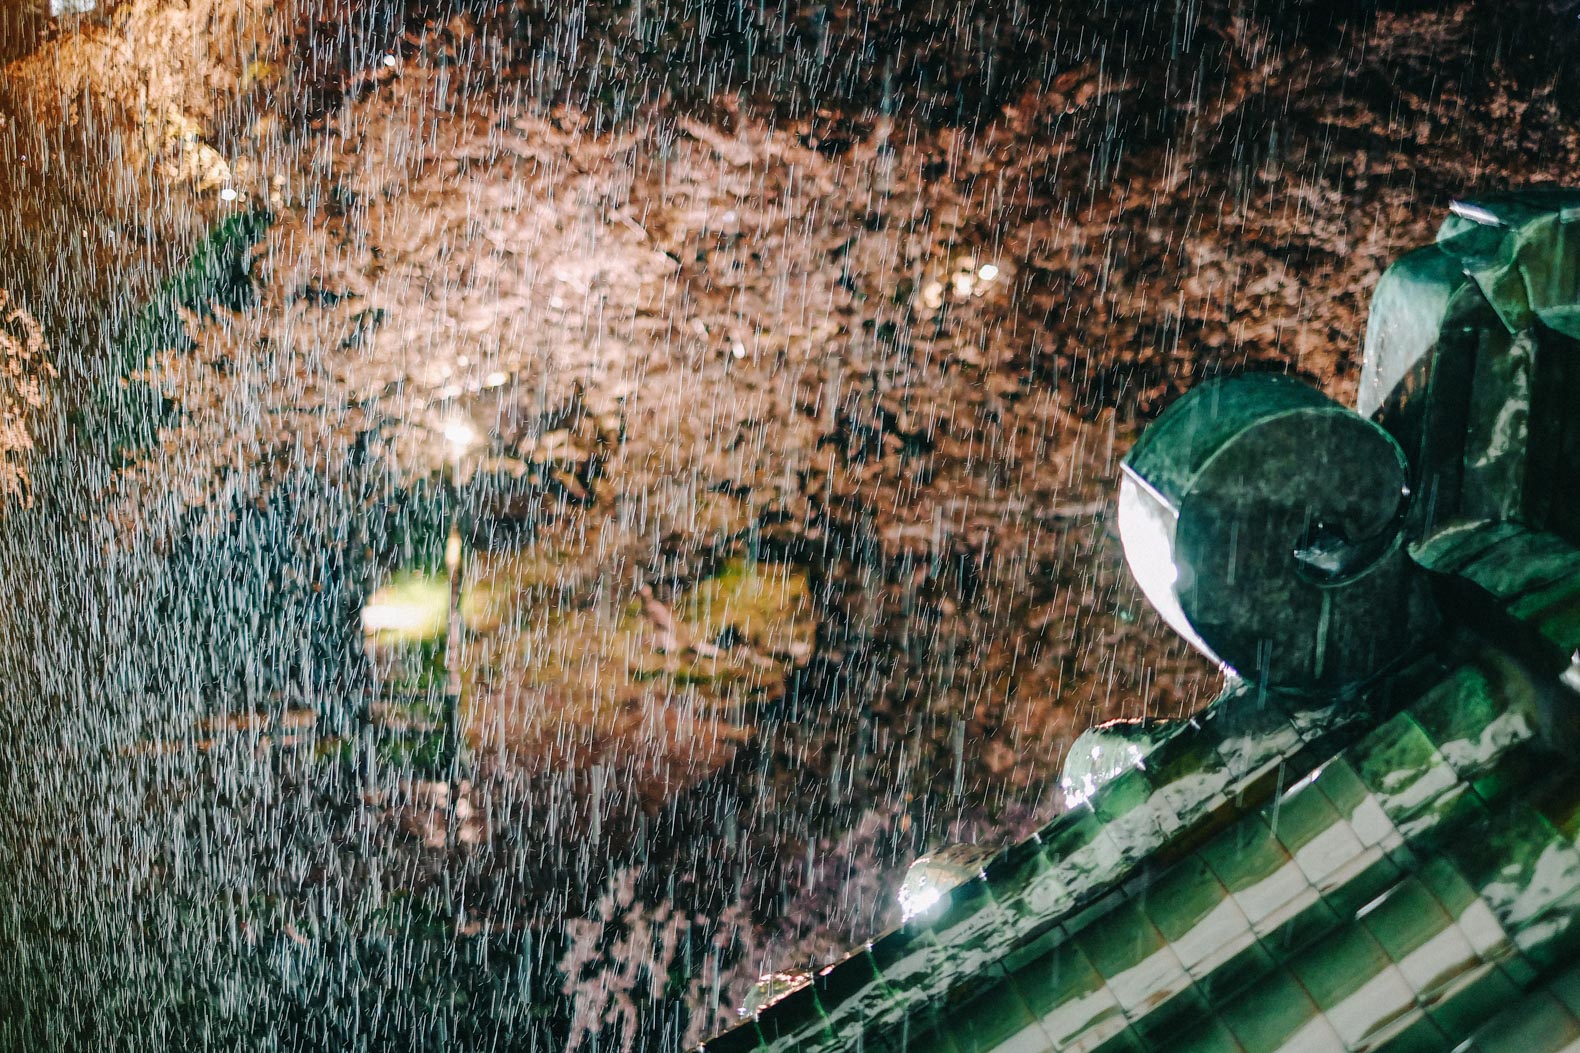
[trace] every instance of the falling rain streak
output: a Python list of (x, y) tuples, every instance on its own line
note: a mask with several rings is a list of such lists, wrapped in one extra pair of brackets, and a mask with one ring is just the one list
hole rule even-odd
[(0, 450), (4, 742), (0, 770), (0, 1050), (685, 1050), (900, 918), (942, 895), (964, 860), (1035, 828), (1065, 807), (1059, 768), (1077, 734), (1103, 719), (1175, 717), (1215, 694), (1219, 674), (1176, 639), (1124, 574), (1115, 519), (1120, 457), (1162, 408), (1204, 376), (1291, 372), (1350, 402), (1370, 286), (1399, 249), (1427, 242), (1450, 194), (1568, 180), (1578, 168), (1575, 13), (1554, 0), (1448, 4), (1171, 0), (1139, 4), (473, 0), (21, 0), (0, 13)]

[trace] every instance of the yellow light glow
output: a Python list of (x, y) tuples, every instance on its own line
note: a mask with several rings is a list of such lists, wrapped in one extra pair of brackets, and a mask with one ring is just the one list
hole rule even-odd
[(982, 265), (977, 274), (981, 280), (988, 282), (995, 280), (1000, 275), (1000, 268), (992, 263)]
[(362, 609), (362, 627), (365, 635), (412, 641), (432, 638), (443, 632), (447, 622), (449, 595), (448, 583), (444, 579), (421, 576), (404, 576), (373, 592)]
[(365, 633), (390, 631), (405, 635), (418, 631), (429, 622), (429, 612), (421, 606), (392, 603), (375, 603), (364, 607), (362, 614), (363, 629)]

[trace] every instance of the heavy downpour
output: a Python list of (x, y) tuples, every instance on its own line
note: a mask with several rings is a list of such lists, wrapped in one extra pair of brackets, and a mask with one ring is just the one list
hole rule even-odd
[(690, 1050), (1555, 1050), (1580, 1037), (1580, 796), (1568, 776), (1580, 739), (1580, 511), (1580, 366), (1580, 177), (1580, 5), (1539, 0), (5, 0), (0, 29), (0, 1050), (496, 1050), (679, 1053)]

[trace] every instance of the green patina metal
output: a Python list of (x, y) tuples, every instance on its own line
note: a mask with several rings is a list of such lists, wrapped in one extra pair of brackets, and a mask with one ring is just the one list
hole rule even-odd
[(1190, 721), (1096, 728), (1079, 739), (1065, 776), (1081, 801), (1027, 840), (992, 855), (929, 910), (773, 998), (704, 1050), (1046, 1051), (1561, 1050), (1580, 1044), (1580, 545), (1580, 192), (1541, 191), (1458, 204), (1434, 246), (1406, 256), (1381, 279), (1373, 306), (1359, 415), (1287, 380), (1256, 378), (1203, 385), (1162, 416), (1128, 457), (1121, 506), (1128, 558), (1170, 623), (1230, 668), (1224, 695)]
[(1408, 463), (1388, 432), (1295, 380), (1271, 375), (1204, 384), (1169, 408), (1143, 436), (1125, 462), (1120, 499), (1120, 525), (1132, 570), (1148, 596), (1174, 627), (1204, 651), (1276, 688), (1341, 690), (1366, 680), (1410, 647), (1422, 634), (1428, 613), (1410, 585), (1410, 568), (1401, 544), (1409, 493)]

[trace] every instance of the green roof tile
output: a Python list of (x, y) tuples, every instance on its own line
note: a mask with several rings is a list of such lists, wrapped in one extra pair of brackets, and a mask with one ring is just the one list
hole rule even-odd
[(1170, 1042), (1154, 1047), (1159, 1050), (1167, 1050), (1171, 1053), (1244, 1053), (1245, 1049), (1221, 1020), (1211, 1018), (1195, 1028), (1181, 1032)]
[(1571, 1049), (1580, 1039), (1580, 1022), (1556, 997), (1545, 991), (1536, 991), (1519, 1000), (1479, 1028), (1475, 1034), (1475, 1046), (1482, 1053), (1551, 1053)]
[(1305, 989), (1284, 970), (1278, 969), (1268, 974), (1221, 1009), (1221, 1018), (1248, 1053), (1274, 1053), (1287, 1047), (1300, 1048), (1343, 1050), (1342, 1044)]
[(978, 1053), (1018, 1046), (1030, 1050), (1045, 1050), (1049, 1044), (1047, 1036), (1003, 971), (995, 970), (993, 981), (972, 998), (961, 1004), (950, 1003), (940, 1007), (940, 1018), (959, 1053)]

